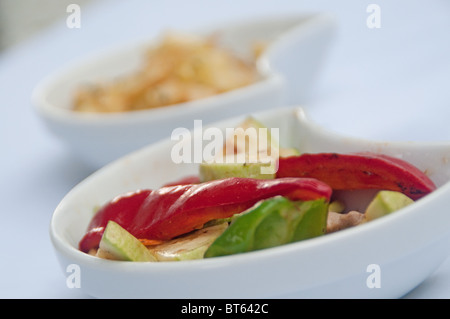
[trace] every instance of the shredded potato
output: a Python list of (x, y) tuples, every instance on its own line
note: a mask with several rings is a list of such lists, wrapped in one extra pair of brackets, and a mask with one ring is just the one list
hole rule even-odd
[(159, 44), (146, 52), (141, 70), (135, 73), (126, 75), (110, 82), (82, 87), (76, 93), (74, 100), (74, 110), (86, 112), (119, 112), (155, 108), (200, 99), (248, 85), (257, 81), (258, 75), (253, 61), (244, 61), (216, 44), (213, 37), (204, 39), (199, 37), (168, 33)]

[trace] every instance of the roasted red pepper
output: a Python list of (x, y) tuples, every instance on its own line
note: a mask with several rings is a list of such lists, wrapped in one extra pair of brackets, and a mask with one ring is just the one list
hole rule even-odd
[(373, 153), (366, 152), (362, 153), (345, 154), (329, 153), (304, 154), (279, 159), (279, 167), (276, 178), (295, 177), (304, 177), (315, 178), (328, 184), (331, 188), (336, 190), (369, 189), (379, 189), (392, 190), (401, 192), (415, 200), (420, 198), (436, 189), (435, 184), (421, 171), (416, 167), (400, 159), (384, 155)]
[(122, 225), (130, 224), (130, 219), (134, 216), (141, 205), (146, 198), (151, 192), (150, 190), (138, 190), (138, 191), (122, 195), (117, 197), (101, 208), (99, 210), (94, 216), (90, 222), (87, 232), (79, 243), (79, 249), (85, 252), (89, 252), (90, 249), (98, 247), (102, 235), (108, 221), (113, 220)]
[(284, 196), (292, 200), (310, 200), (322, 198), (329, 200), (331, 196), (332, 190), (327, 184), (311, 178), (284, 178), (269, 180), (265, 180), (245, 178), (228, 178), (197, 184), (188, 184), (163, 187), (157, 190), (143, 190), (117, 198), (104, 206), (99, 210), (90, 223), (86, 234), (79, 243), (80, 250), (86, 252), (98, 246), (105, 227), (109, 220), (114, 220), (136, 237), (140, 239), (146, 239), (167, 240), (201, 227), (207, 222), (214, 219), (226, 218), (249, 208), (259, 201), (279, 195)]

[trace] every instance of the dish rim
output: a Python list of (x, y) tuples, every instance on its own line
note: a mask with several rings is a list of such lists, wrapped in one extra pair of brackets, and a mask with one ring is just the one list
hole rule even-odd
[[(58, 87), (58, 82), (69, 76), (75, 71), (86, 68), (103, 58), (116, 56), (133, 54), (136, 49), (142, 51), (151, 44), (159, 40), (159, 35), (143, 39), (139, 39), (132, 42), (123, 43), (101, 50), (97, 50), (76, 58), (64, 66), (49, 74), (36, 84), (32, 91), (31, 102), (37, 112), (45, 117), (62, 122), (75, 122), (83, 124), (104, 124), (144, 122), (148, 120), (162, 120), (176, 113), (188, 114), (198, 112), (203, 112), (208, 109), (213, 109), (218, 104), (222, 104), (239, 99), (246, 95), (251, 96), (263, 91), (268, 87), (283, 87), (285, 80), (282, 74), (272, 69), (265, 53), (255, 60), (255, 65), (260, 78), (254, 83), (212, 96), (190, 101), (149, 109), (119, 112), (104, 113), (100, 112), (84, 113), (56, 105), (49, 100), (49, 94)], [(187, 31), (202, 34), (208, 34), (224, 28), (232, 29), (238, 27), (260, 23), (267, 20), (273, 22), (288, 18), (292, 19), (296, 18), (305, 20), (305, 22), (296, 24), (284, 32), (270, 47), (274, 47), (283, 39), (283, 35), (287, 35), (293, 31), (303, 28), (307, 31), (311, 26), (311, 22), (334, 23), (333, 17), (328, 13), (318, 12), (304, 12), (302, 13), (289, 13), (255, 17), (251, 20), (241, 18), (228, 21), (222, 21), (213, 25), (206, 26)]]
[[(270, 255), (283, 255), (295, 252), (300, 254), (322, 247), (331, 246), (330, 242), (334, 244), (358, 237), (358, 234), (369, 232), (377, 232), (384, 229), (385, 225), (398, 223), (403, 220), (423, 213), (422, 207), (450, 193), (450, 179), (431, 193), (417, 201), (413, 205), (403, 208), (397, 212), (358, 226), (314, 238), (270, 248), (240, 254), (195, 260), (179, 261), (164, 261), (153, 263), (145, 263), (104, 260), (82, 252), (72, 245), (58, 230), (58, 221), (63, 220), (64, 205), (77, 197), (77, 193), (98, 178), (104, 178), (114, 171), (123, 166), (127, 158), (134, 159), (150, 156), (155, 150), (167, 144), (171, 141), (167, 138), (142, 148), (114, 161), (98, 170), (80, 182), (64, 196), (55, 209), (52, 215), (49, 229), (51, 240), (56, 250), (81, 264), (89, 264), (95, 267), (106, 267), (119, 270), (125, 267), (136, 267), (143, 270), (148, 269), (160, 271), (180, 267), (193, 267), (197, 268), (202, 265), (206, 267), (225, 265), (238, 262), (245, 263), (274, 257)], [(382, 143), (387, 142), (392, 145), (411, 145), (412, 142), (374, 140), (357, 138), (357, 142), (365, 142), (369, 143), (378, 142)], [(304, 117), (304, 111), (302, 107), (284, 108), (299, 113)], [(417, 147), (435, 144), (427, 142), (413, 142)], [(310, 123), (326, 133), (332, 133), (316, 123)], [(278, 112), (283, 109), (273, 109), (262, 113)], [(237, 120), (238, 117), (219, 122), (222, 123)], [(438, 145), (450, 145), (450, 143), (437, 142)], [(348, 139), (354, 138), (341, 135), (339, 136)]]

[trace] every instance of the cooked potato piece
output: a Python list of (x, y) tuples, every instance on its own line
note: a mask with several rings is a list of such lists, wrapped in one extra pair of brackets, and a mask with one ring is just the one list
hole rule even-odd
[(74, 110), (86, 112), (120, 112), (153, 108), (180, 103), (207, 97), (248, 85), (256, 81), (258, 77), (254, 62), (248, 62), (241, 59), (217, 45), (212, 38), (205, 39), (189, 35), (168, 34), (162, 39), (161, 43), (146, 52), (142, 67), (139, 71), (114, 80), (110, 83), (103, 83), (81, 87), (74, 98)]
[(351, 211), (347, 213), (343, 213), (329, 212), (327, 222), (327, 233), (329, 233), (337, 231), (358, 225), (363, 222), (364, 214), (356, 211)]

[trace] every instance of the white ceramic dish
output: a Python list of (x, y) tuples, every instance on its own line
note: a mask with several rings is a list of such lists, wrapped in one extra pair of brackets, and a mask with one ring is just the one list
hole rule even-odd
[[(175, 141), (165, 140), (133, 153), (101, 169), (82, 182), (66, 195), (56, 209), (51, 221), (50, 232), (52, 242), (63, 271), (68, 274), (69, 265), (79, 265), (81, 290), (92, 296), (103, 298), (394, 298), (401, 297), (419, 284), (436, 269), (449, 254), (450, 218), (448, 200), (450, 193), (450, 142), (428, 143), (377, 142), (339, 136), (310, 122), (301, 108), (278, 108), (254, 115), (269, 127), (280, 128), (280, 141), (286, 146), (296, 147), (305, 152), (335, 152), (372, 151), (400, 157), (427, 171), (430, 177), (438, 186), (437, 190), (400, 211), (371, 222), (349, 229), (304, 241), (264, 250), (231, 256), (180, 262), (138, 263), (103, 260), (80, 252), (76, 247), (92, 216), (93, 207), (104, 203), (119, 194), (142, 188), (155, 188), (189, 174), (197, 173), (197, 164), (174, 164), (170, 155)], [(381, 288), (371, 288), (366, 284), (372, 270), (371, 265), (378, 265)], [(243, 118), (242, 116), (213, 125), (222, 129), (235, 127)], [(361, 204), (361, 199), (355, 196), (355, 204)]]
[(238, 115), (243, 112), (253, 112), (274, 107), (293, 99), (301, 100), (306, 98), (317, 74), (333, 33), (335, 25), (333, 17), (323, 14), (301, 14), (287, 17), (273, 17), (237, 23), (229, 23), (204, 31), (192, 31), (199, 34), (219, 32), (223, 44), (239, 54), (248, 54), (255, 41), (272, 41), (266, 52), (260, 57), (257, 64), (262, 77), (260, 81), (254, 84), (209, 98), (157, 109), (111, 114), (81, 114), (71, 110), (73, 91), (81, 85), (96, 80), (110, 80), (123, 74), (127, 74), (139, 65), (143, 52), (152, 41), (140, 42), (97, 54), (72, 64), (47, 77), (34, 89), (32, 101), (38, 113), (52, 132), (70, 145), (75, 154), (94, 167), (98, 168), (117, 158), (143, 146), (169, 136), (173, 129), (177, 127), (192, 128), (194, 121), (199, 119), (207, 123)]

